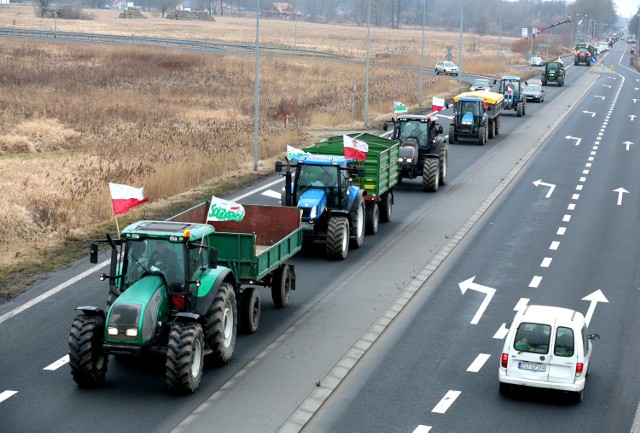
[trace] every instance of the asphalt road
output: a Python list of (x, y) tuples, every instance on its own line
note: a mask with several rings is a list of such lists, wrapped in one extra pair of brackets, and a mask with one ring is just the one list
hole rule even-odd
[[(637, 264), (640, 259), (637, 220), (640, 215), (640, 200), (634, 193), (640, 179), (633, 142), (639, 130), (631, 116), (639, 114), (638, 104), (640, 75), (616, 64), (617, 74), (602, 75), (507, 190), (488, 211), (443, 266), (425, 285), (413, 303), (367, 354), (307, 426), (305, 431), (322, 432), (382, 431), (387, 432), (478, 432), (511, 431), (525, 432), (554, 431), (619, 432), (637, 430), (636, 414), (640, 393), (640, 382), (636, 373), (640, 350), (635, 332), (640, 324), (637, 312), (640, 305)], [(598, 332), (603, 339), (594, 343), (594, 352), (583, 403), (573, 404), (563, 393), (522, 389), (510, 398), (498, 394), (497, 372), (504, 335), (504, 324), (511, 321), (516, 307), (533, 303), (571, 308), (587, 314), (592, 303), (584, 298), (598, 292), (604, 296), (594, 308), (589, 332)], [(495, 289), (495, 294), (476, 324), (472, 323), (486, 295), (480, 291), (468, 290), (463, 295), (459, 284), (473, 277), (473, 283)], [(608, 64), (622, 56), (622, 43), (607, 57)], [(620, 63), (629, 64), (626, 54)]]
[[(546, 228), (540, 220), (554, 220), (550, 201), (543, 200), (545, 189), (532, 187), (528, 179), (516, 182), (508, 194), (519, 187), (533, 189), (513, 202), (521, 204), (501, 219), (504, 230), (497, 230), (494, 238), (456, 236), (490, 207), (485, 198), (495, 198), (497, 188), (506, 188), (515, 175), (513, 170), (522, 166), (551, 131), (551, 125), (568, 111), (570, 120), (579, 110), (563, 97), (572, 91), (580, 97), (583, 89), (598, 79), (592, 91), (610, 98), (622, 79), (614, 80), (608, 94), (596, 86), (608, 80), (608, 75), (585, 75), (589, 68), (570, 68), (565, 88), (548, 87), (544, 104), (529, 104), (525, 118), (505, 115), (500, 136), (481, 147), (471, 143), (449, 145), (449, 184), (435, 193), (422, 193), (419, 180), (405, 182), (397, 190), (392, 223), (381, 225), (378, 235), (366, 237), (364, 248), (351, 252), (345, 262), (326, 261), (321, 251), (300, 254), (292, 261), (296, 268), (298, 288), (288, 309), (277, 311), (269, 304), (267, 294), (260, 328), (256, 334), (239, 337), (232, 362), (223, 368), (206, 370), (199, 392), (187, 397), (169, 396), (164, 383), (162, 358), (125, 363), (111, 359), (105, 387), (95, 390), (82, 390), (73, 383), (65, 359), (68, 333), (77, 305), (104, 305), (107, 287), (96, 279), (100, 270), (83, 260), (43, 278), (29, 292), (0, 307), (0, 332), (3, 349), (0, 359), (0, 432), (230, 431), (241, 432), (296, 430), (313, 414), (319, 392), (326, 398), (340, 381), (335, 376), (336, 368), (348, 371), (352, 366), (345, 356), (362, 357), (370, 344), (361, 345), (370, 335), (375, 341), (389, 323), (395, 324), (383, 336), (397, 332), (409, 311), (393, 320), (392, 312), (407, 303), (411, 310), (426, 306), (418, 315), (426, 328), (418, 320), (394, 342), (403, 341), (430, 354), (428, 375), (438, 379), (427, 388), (434, 398), (451, 387), (447, 384), (466, 375), (454, 366), (464, 360), (462, 353), (427, 350), (410, 337), (429, 338), (434, 348), (455, 342), (469, 357), (474, 348), (494, 355), (500, 348), (486, 348), (486, 337), (479, 327), (462, 326), (474, 313), (480, 298), (442, 291), (431, 288), (433, 279), (453, 278), (454, 284), (477, 274), (479, 283), (501, 288), (527, 287), (513, 281), (524, 278), (535, 259), (526, 253), (519, 262), (507, 253), (518, 250), (538, 257), (543, 252), (524, 242), (542, 238)], [(430, 418), (402, 418), (391, 430), (359, 428), (358, 411), (344, 410), (334, 415), (334, 399), (361, 403), (372, 419), (377, 406), (359, 393), (367, 383), (377, 387), (374, 379), (356, 380), (360, 373), (372, 369), (369, 359), (348, 376), (355, 379), (342, 385), (311, 424), (330, 431), (412, 431), (418, 424), (433, 423)], [(591, 272), (579, 280), (593, 282), (604, 256), (622, 257), (601, 248), (599, 243), (614, 248), (606, 234), (585, 233), (574, 240), (577, 262), (584, 261)], [(419, 393), (424, 401), (426, 378), (394, 362), (374, 376), (384, 378), (383, 372), (396, 369), (409, 384), (401, 384), (398, 377), (389, 378), (397, 395), (396, 409), (413, 393)], [(565, 122), (577, 124), (585, 142), (577, 147), (560, 132), (553, 133), (531, 164), (537, 164), (554, 142), (584, 153), (596, 130), (596, 117)], [(272, 193), (280, 190), (282, 183), (275, 177), (228, 197), (247, 203), (278, 204)], [(495, 319), (506, 321), (508, 300), (497, 296), (481, 321), (482, 326)], [(590, 104), (604, 116), (603, 101), (588, 97), (580, 104)], [(368, 353), (392, 347), (392, 355), (401, 350), (384, 339)], [(629, 346), (620, 356), (629, 366), (636, 352)], [(422, 355), (407, 350), (402, 358), (419, 362)], [(549, 155), (545, 166), (561, 164), (560, 155)], [(634, 239), (633, 234), (620, 229), (618, 240)], [(598, 219), (585, 216), (585, 223), (599, 229)], [(495, 380), (482, 394), (493, 395), (498, 386)], [(414, 287), (415, 299), (404, 301), (407, 289)], [(541, 231), (521, 228), (527, 219)], [(594, 373), (594, 382), (588, 385), (586, 403), (599, 375)], [(619, 340), (602, 336), (601, 347)], [(633, 215), (623, 215), (616, 222), (633, 221)], [(555, 264), (543, 277), (552, 281)], [(514, 233), (512, 238), (499, 238), (502, 231)], [(455, 240), (461, 243), (449, 253), (448, 246)], [(633, 386), (621, 376), (619, 386)], [(625, 405), (636, 408), (637, 396)], [(606, 362), (597, 357), (595, 363), (605, 368)], [(560, 176), (565, 168), (560, 169), (548, 172)], [(622, 164), (632, 165), (631, 158), (623, 158)], [(562, 305), (576, 305), (558, 297)], [(353, 389), (353, 397), (346, 396), (345, 389)], [(443, 129), (447, 130), (447, 118), (442, 118)], [(618, 128), (626, 131), (629, 126), (622, 123)], [(559, 197), (560, 185), (551, 199)], [(388, 398), (378, 394), (378, 403)], [(633, 308), (632, 299), (623, 307)], [(434, 270), (424, 266), (436, 262)], [(612, 172), (622, 175), (623, 167)], [(624, 106), (620, 98), (616, 110)], [(609, 196), (603, 189), (601, 200)]]

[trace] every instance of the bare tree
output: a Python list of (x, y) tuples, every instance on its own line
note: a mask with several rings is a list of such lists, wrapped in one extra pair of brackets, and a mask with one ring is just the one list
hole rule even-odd
[[(163, 18), (164, 18), (167, 11), (175, 9), (179, 2), (179, 0), (156, 0), (156, 6), (161, 12)], [(42, 1), (46, 1), (44, 0), (39, 0)]]

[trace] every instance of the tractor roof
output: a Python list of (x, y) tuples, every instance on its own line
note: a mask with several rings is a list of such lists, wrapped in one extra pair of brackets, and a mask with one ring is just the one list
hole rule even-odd
[(304, 155), (297, 155), (293, 158), (293, 162), (298, 163), (302, 163), (311, 165), (330, 166), (345, 166), (354, 160), (351, 158), (347, 158), (343, 156), (334, 155), (316, 154), (306, 154)]
[(129, 239), (144, 239), (148, 238), (161, 239), (165, 239), (175, 242), (183, 242), (187, 240), (199, 240), (204, 235), (211, 234), (214, 230), (212, 226), (205, 224), (184, 222), (143, 220), (133, 223), (122, 230), (121, 237)]
[(484, 99), (477, 97), (457, 96), (453, 98), (455, 102), (473, 102), (482, 103)]
[(519, 81), (522, 79), (518, 76), (503, 76), (501, 80)]
[(409, 115), (405, 114), (397, 117), (397, 121), (401, 122), (408, 121), (417, 121), (426, 122), (429, 120), (431, 120), (431, 116), (423, 115)]

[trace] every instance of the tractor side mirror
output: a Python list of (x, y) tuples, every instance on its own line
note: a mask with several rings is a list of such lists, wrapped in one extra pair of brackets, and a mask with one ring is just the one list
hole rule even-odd
[(494, 79), (493, 82), (494, 86), (497, 82), (497, 79)]
[(275, 164), (275, 172), (277, 173), (281, 173), (283, 168), (283, 164), (282, 161), (276, 161)]
[(441, 134), (442, 134), (444, 130), (443, 129), (442, 125), (439, 125), (438, 128), (438, 133)]
[(90, 255), (90, 263), (95, 264), (99, 263), (98, 262), (98, 246), (96, 242), (94, 242), (91, 244)]
[(525, 83), (523, 84), (528, 85), (528, 82), (526, 81), (523, 82)]
[(358, 177), (364, 177), (365, 175), (365, 167), (363, 166), (359, 166), (355, 168), (355, 175)]
[(383, 127), (383, 131), (387, 131), (388, 130), (388, 126), (387, 122), (384, 122)]
[(217, 267), (217, 250), (214, 248), (210, 248), (209, 251), (209, 258), (208, 265), (210, 269), (216, 269)]

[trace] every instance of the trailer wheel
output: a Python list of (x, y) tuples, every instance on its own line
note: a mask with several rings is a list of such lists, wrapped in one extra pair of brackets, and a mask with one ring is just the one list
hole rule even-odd
[(496, 136), (499, 135), (500, 123), (500, 121), (501, 117), (499, 116), (495, 118), (495, 134)]
[(290, 296), (292, 290), (295, 290), (295, 275), (291, 266), (284, 264), (274, 272), (271, 289), (273, 302), (276, 308), (285, 308), (288, 304)]
[(332, 259), (341, 260), (345, 259), (348, 255), (349, 237), (349, 230), (347, 218), (340, 216), (334, 216), (329, 219), (328, 223), (326, 244), (327, 252), (327, 256)]
[(183, 323), (178, 321), (173, 323), (170, 333), (167, 347), (165, 376), (168, 387), (172, 393), (181, 394), (187, 394), (195, 392), (199, 386), (202, 378), (204, 362), (204, 337), (201, 324), (195, 322), (187, 323)]
[(258, 289), (254, 287), (248, 287), (243, 291), (240, 302), (239, 311), (238, 329), (241, 333), (248, 334), (252, 334), (258, 330), (261, 314), (261, 298)]
[(425, 191), (433, 192), (437, 191), (439, 184), (439, 159), (435, 158), (427, 158), (424, 162), (422, 179), (423, 187)]
[(380, 221), (384, 223), (389, 222), (391, 219), (393, 207), (394, 199), (392, 191), (386, 191), (381, 197), (380, 206), (379, 204)]
[(479, 145), (483, 146), (486, 142), (486, 133), (487, 135), (486, 127), (482, 126), (478, 128)]
[(443, 145), (443, 149), (441, 149), (439, 156), (440, 170), (440, 174), (439, 185), (447, 185), (448, 165), (448, 150)]
[(370, 202), (372, 203), (367, 204), (366, 215), (366, 233), (371, 235), (375, 235), (377, 233), (380, 219), (379, 208), (378, 204), (374, 202)]
[(455, 125), (451, 124), (449, 126), (449, 143), (454, 143), (457, 141), (455, 135)]
[(365, 233), (365, 221), (366, 217), (365, 208), (365, 204), (363, 199), (361, 199), (357, 206), (355, 217), (355, 234), (354, 238), (350, 242), (350, 247), (357, 249), (363, 245)]
[(68, 342), (69, 348), (69, 364), (71, 368), (71, 373), (75, 382), (82, 387), (90, 388), (98, 386), (104, 381), (108, 365), (108, 354), (102, 353), (102, 348), (104, 341), (104, 333), (105, 321), (104, 317), (97, 315), (92, 315), (82, 314), (76, 317), (72, 325)]
[(488, 137), (489, 139), (493, 139), (495, 134), (495, 125), (494, 121), (490, 119), (488, 122)]
[(523, 113), (523, 106), (522, 102), (518, 102), (516, 107), (517, 117), (522, 117)]
[(224, 365), (230, 361), (234, 352), (237, 330), (237, 307), (235, 293), (231, 284), (227, 282), (222, 282), (212, 303), (207, 312), (206, 317), (205, 339), (207, 346), (213, 351), (207, 358), (215, 365)]

